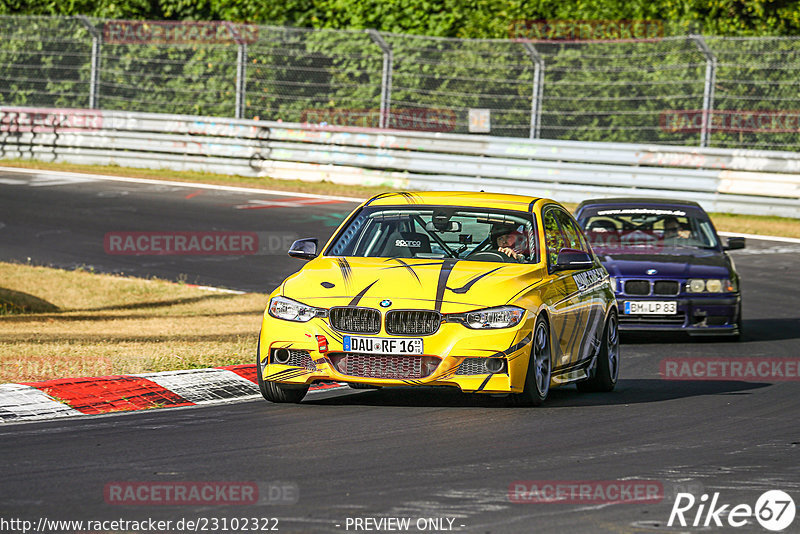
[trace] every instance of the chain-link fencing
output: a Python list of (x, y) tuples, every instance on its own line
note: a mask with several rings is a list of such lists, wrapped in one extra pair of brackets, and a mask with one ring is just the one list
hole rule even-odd
[(448, 39), (365, 31), (314, 30), (217, 22), (125, 21), (71, 17), (0, 17), (0, 104), (7, 106), (82, 108), (203, 115), (344, 126), (467, 133), (477, 131), (500, 136), (738, 148), (799, 150), (800, 142), (800, 37), (738, 38), (693, 35), (636, 40), (600, 41), (549, 41)]

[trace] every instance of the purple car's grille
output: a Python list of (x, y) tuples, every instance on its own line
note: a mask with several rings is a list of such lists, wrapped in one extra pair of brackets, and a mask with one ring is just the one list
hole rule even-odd
[(631, 295), (650, 295), (650, 282), (647, 280), (627, 280), (624, 285), (624, 290), (626, 294)]
[(352, 333), (375, 334), (380, 331), (381, 318), (379, 310), (368, 308), (346, 307), (335, 307), (330, 309), (329, 314), (329, 319), (331, 324), (334, 328), (343, 332)]
[(422, 310), (399, 310), (387, 312), (385, 326), (387, 333), (394, 335), (429, 335), (435, 333), (438, 329), (442, 321), (442, 316), (438, 312)]
[(653, 294), (658, 295), (677, 295), (679, 292), (680, 285), (678, 281), (662, 280), (660, 281), (655, 281), (653, 284)]

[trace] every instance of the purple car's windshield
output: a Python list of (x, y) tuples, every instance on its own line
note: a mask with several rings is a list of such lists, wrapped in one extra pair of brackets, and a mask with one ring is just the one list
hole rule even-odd
[(580, 223), (593, 247), (599, 249), (669, 248), (682, 248), (709, 249), (718, 247), (718, 239), (711, 223), (702, 211), (677, 207), (622, 207), (604, 206), (585, 209), (581, 214)]

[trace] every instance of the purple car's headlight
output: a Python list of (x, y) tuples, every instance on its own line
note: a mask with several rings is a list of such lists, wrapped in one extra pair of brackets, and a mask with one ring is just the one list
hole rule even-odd
[(689, 279), (686, 285), (687, 292), (692, 293), (727, 293), (736, 292), (738, 289), (737, 285), (734, 281), (727, 279)]

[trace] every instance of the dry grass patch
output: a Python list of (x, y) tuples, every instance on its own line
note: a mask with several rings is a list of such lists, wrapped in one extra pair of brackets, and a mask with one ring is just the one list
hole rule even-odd
[(249, 363), (253, 361), (260, 322), (267, 296), (259, 294), (235, 295), (211, 292), (160, 280), (145, 280), (0, 262), (0, 297), (47, 303), (47, 308), (27, 309), (15, 303), (0, 309), (0, 383), (44, 380), (54, 378), (136, 373)]
[(764, 216), (751, 216), (722, 213), (711, 213), (710, 215), (714, 224), (718, 231), (764, 235), (769, 235), (785, 237), (800, 238), (800, 219), (794, 219), (778, 217)]

